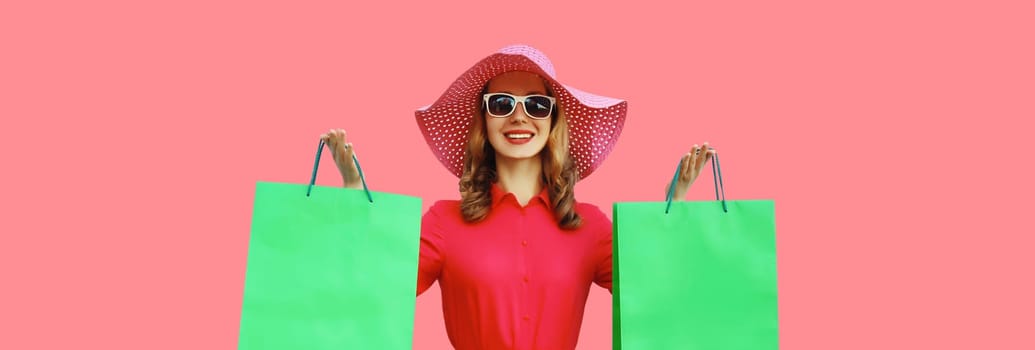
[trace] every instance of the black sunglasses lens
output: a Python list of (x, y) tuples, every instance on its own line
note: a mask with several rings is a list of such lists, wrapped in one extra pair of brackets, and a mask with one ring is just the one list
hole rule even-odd
[(515, 100), (509, 96), (503, 95), (491, 95), (488, 100), (487, 105), (488, 112), (493, 115), (500, 116), (507, 115), (511, 113), (515, 107)]
[(549, 116), (551, 111), (552, 103), (548, 98), (541, 96), (531, 96), (525, 100), (525, 110), (528, 115), (535, 118), (545, 118)]

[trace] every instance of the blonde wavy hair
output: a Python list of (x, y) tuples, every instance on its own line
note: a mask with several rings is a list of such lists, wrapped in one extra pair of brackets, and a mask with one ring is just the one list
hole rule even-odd
[[(542, 171), (541, 178), (548, 191), (555, 219), (560, 227), (567, 230), (579, 227), (582, 221), (580, 216), (576, 213), (573, 189), (578, 177), (574, 162), (569, 154), (568, 129), (563, 107), (558, 102), (551, 120), (551, 129), (545, 146), (539, 155), (542, 162)], [(479, 222), (487, 216), (492, 205), (491, 186), (497, 179), (495, 151), (488, 140), (485, 122), (484, 103), (480, 103), (473, 117), (463, 162), (463, 172), (459, 182), (459, 188), (461, 195), (461, 211), (464, 220), (468, 222)], [(550, 86), (544, 82), (549, 96), (556, 96)], [(483, 89), (482, 94), (487, 92), (487, 85)]]

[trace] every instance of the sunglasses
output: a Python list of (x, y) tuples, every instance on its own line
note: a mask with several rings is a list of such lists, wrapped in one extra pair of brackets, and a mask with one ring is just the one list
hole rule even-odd
[(505, 93), (489, 93), (483, 95), (487, 113), (494, 117), (502, 118), (510, 116), (516, 109), (517, 103), (523, 103), (525, 114), (529, 117), (535, 119), (548, 119), (551, 115), (555, 104), (556, 98), (543, 95), (537, 95), (517, 96)]

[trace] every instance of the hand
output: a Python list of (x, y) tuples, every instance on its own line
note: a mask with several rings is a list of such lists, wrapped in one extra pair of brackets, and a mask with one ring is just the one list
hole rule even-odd
[(362, 181), (359, 173), (358, 168), (353, 159), (354, 150), (351, 143), (347, 142), (345, 130), (341, 129), (331, 129), (328, 133), (322, 134), (320, 137), (325, 143), (331, 151), (332, 156), (343, 179), (345, 189), (348, 188), (358, 189), (362, 188)]
[[(678, 201), (684, 200), (692, 183), (696, 180), (705, 163), (715, 155), (715, 150), (710, 148), (708, 143), (706, 142), (700, 147), (696, 144), (692, 147), (691, 151), (683, 156), (680, 163), (680, 172), (676, 184), (673, 200)], [(669, 185), (666, 185), (666, 196), (669, 190)]]

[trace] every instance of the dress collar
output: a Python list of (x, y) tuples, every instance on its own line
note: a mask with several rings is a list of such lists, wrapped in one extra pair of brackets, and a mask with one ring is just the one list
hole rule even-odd
[[(510, 196), (516, 202), (516, 198), (512, 193), (506, 192), (495, 182), (491, 184), (492, 206), (493, 208), (502, 203), (507, 196)], [(546, 186), (543, 186), (543, 189), (531, 200), (536, 200), (537, 198), (542, 201), (543, 205), (552, 210), (552, 207), (548, 191)]]

